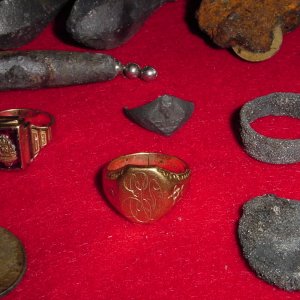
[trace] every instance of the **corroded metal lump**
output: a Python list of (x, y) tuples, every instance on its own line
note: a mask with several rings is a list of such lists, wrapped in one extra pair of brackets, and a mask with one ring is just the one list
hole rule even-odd
[(170, 2), (175, 0), (89, 0), (77, 0), (74, 5), (67, 23), (67, 29), (75, 40), (84, 45), (92, 48), (101, 49), (109, 49), (117, 47), (124, 43), (128, 40), (138, 31), (145, 21), (154, 11), (165, 3)]
[(180, 99), (176, 97), (168, 95), (164, 95), (149, 103), (145, 105), (132, 109), (124, 109), (125, 114), (132, 120), (141, 126), (151, 131), (167, 136), (171, 135), (185, 124), (191, 116), (194, 110), (194, 103)]
[(289, 32), (297, 27), (300, 23), (300, 0), (264, 0), (260, 1), (254, 0), (230, 0), (226, 1), (220, 0), (202, 0), (198, 15), (198, 20), (201, 29), (208, 34), (211, 39), (219, 46), (225, 48), (234, 47), (238, 45), (252, 52), (266, 52), (270, 50), (273, 40), (273, 36), (274, 28), (279, 25), (283, 33)]
[(300, 139), (281, 139), (268, 137), (261, 134), (252, 128), (251, 123), (260, 118), (268, 116), (288, 116), (300, 119), (300, 94), (292, 93), (275, 93), (257, 98), (245, 104), (240, 111), (241, 136), (246, 152), (251, 156), (260, 161), (276, 164), (283, 164), (300, 162)]
[(88, 83), (105, 81), (113, 79), (119, 73), (117, 67), (119, 62), (109, 55), (92, 53), (71, 52), (61, 51), (17, 51), (15, 52), (6, 52), (0, 53), (0, 90), (23, 89), (32, 89), (82, 84)]
[(0, 24), (0, 49), (10, 49), (19, 47), (33, 40), (58, 13), (60, 9), (68, 0), (30, 0), (14, 1), (11, 0), (7, 1), (0, 1), (0, 9), (1, 13)]
[(238, 233), (244, 256), (255, 271), (257, 275), (269, 283), (286, 290), (300, 290), (300, 201), (279, 198), (274, 195), (264, 195), (253, 199), (246, 203), (243, 208), (243, 214), (239, 222)]

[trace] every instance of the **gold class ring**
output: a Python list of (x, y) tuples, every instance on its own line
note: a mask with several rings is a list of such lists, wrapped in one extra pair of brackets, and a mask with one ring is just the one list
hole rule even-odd
[(41, 149), (47, 145), (51, 139), (51, 127), (54, 123), (54, 118), (49, 113), (31, 109), (10, 109), (1, 111), (0, 112), (0, 169), (23, 169), (37, 156)]
[(176, 157), (157, 153), (137, 153), (119, 157), (111, 161), (105, 168), (103, 174), (103, 187), (105, 195), (111, 204), (124, 216), (131, 221), (137, 223), (149, 223), (158, 220), (170, 210), (179, 200), (182, 196), (188, 184), (190, 175), (190, 170), (187, 164), (182, 160)]

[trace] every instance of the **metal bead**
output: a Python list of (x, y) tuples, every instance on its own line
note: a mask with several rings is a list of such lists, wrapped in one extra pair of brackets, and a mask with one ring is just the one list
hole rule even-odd
[(151, 66), (147, 66), (142, 69), (141, 74), (140, 76), (142, 80), (146, 81), (150, 81), (156, 79), (158, 75), (157, 71), (152, 67)]
[(122, 63), (116, 60), (115, 68), (118, 74), (122, 73), (124, 69), (124, 66), (121, 64)]
[(126, 65), (124, 69), (124, 74), (127, 78), (131, 79), (138, 78), (140, 76), (141, 70), (139, 65), (134, 63), (130, 63)]

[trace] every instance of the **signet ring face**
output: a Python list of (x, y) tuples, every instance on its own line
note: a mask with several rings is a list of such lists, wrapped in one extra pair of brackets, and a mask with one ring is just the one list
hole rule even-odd
[(48, 144), (52, 137), (51, 132), (51, 128), (54, 123), (54, 117), (48, 113), (37, 110), (29, 109), (10, 109), (6, 110), (0, 111), (0, 169), (12, 170), (17, 169), (23, 169), (39, 154), (40, 150)]
[(177, 157), (158, 153), (137, 153), (119, 157), (110, 162), (104, 170), (103, 179), (103, 188), (107, 198), (117, 211), (129, 220), (136, 223), (150, 223), (159, 219), (167, 213), (180, 199), (184, 193), (188, 185), (190, 174), (190, 170), (187, 164)]

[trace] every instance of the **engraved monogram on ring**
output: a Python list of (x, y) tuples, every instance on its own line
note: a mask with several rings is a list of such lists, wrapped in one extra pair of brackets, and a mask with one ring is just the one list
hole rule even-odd
[[(137, 154), (126, 155), (118, 158), (109, 163), (104, 172), (103, 179), (103, 186), (106, 196), (113, 206), (124, 216), (131, 221), (137, 223), (150, 223), (157, 220), (167, 213), (179, 200), (183, 195), (189, 180), (190, 171), (185, 162), (175, 157), (162, 154), (152, 153), (135, 153)], [(176, 165), (178, 171), (172, 170), (172, 164)]]
[(158, 179), (153, 176), (149, 175), (144, 172), (137, 172), (129, 175), (124, 181), (124, 189), (130, 193), (123, 201), (121, 205), (127, 207), (127, 201), (130, 208), (130, 212), (129, 217), (133, 218), (138, 222), (144, 222), (138, 215), (145, 215), (146, 219), (150, 221), (154, 220), (153, 218), (154, 212), (158, 209), (163, 197), (162, 189), (158, 180)]

